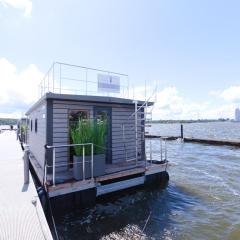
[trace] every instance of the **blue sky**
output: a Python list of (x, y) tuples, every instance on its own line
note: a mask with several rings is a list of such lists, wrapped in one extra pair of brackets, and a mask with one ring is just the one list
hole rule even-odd
[(150, 87), (156, 80), (159, 84), (158, 101), (155, 108), (155, 118), (170, 119), (178, 119), (228, 117), (233, 117), (234, 110), (240, 103), (240, 24), (240, 1), (203, 0), (199, 1), (182, 0), (148, 1), (123, 0), (119, 1), (102, 0), (90, 1), (63, 1), (0, 0), (0, 80), (3, 87), (0, 91), (0, 116), (17, 116), (25, 111), (35, 101), (34, 94), (26, 97), (26, 88), (33, 89), (54, 60), (59, 61), (111, 70), (129, 74), (130, 78), (136, 89), (146, 81)]

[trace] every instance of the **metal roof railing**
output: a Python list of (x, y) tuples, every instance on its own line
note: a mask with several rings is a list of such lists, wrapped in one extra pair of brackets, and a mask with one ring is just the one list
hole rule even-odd
[[(92, 68), (81, 66), (58, 62), (54, 62), (42, 80), (39, 85), (39, 97), (42, 97), (45, 93), (49, 92), (61, 94), (87, 95), (100, 96), (107, 96), (125, 98), (129, 98), (129, 76), (125, 74), (104, 70), (100, 69)], [(100, 89), (99, 86), (100, 77), (105, 78), (105, 80), (111, 79), (109, 80), (115, 79), (117, 90), (113, 88), (106, 89), (106, 91)], [(103, 81), (102, 85), (107, 85)]]

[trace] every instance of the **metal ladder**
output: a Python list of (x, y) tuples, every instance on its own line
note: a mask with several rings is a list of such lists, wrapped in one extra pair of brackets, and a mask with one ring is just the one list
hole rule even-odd
[[(123, 123), (122, 126), (122, 136), (124, 144), (125, 154), (125, 159), (126, 161), (130, 161), (135, 160), (136, 165), (137, 165), (139, 158), (138, 148), (139, 142), (140, 141), (145, 141), (146, 127), (146, 121), (148, 121), (147, 127), (151, 127), (152, 119), (152, 114), (153, 106), (149, 106), (149, 99), (139, 106), (137, 101), (133, 101), (135, 104), (135, 109), (134, 113), (129, 116), (128, 120), (134, 120), (135, 143), (135, 158), (133, 159), (128, 159), (128, 155), (127, 151), (125, 133), (125, 127)], [(141, 154), (140, 158), (142, 158)], [(139, 129), (140, 126), (140, 131)], [(138, 136), (140, 135), (141, 137)], [(145, 156), (144, 157), (146, 160)]]
[[(149, 161), (151, 165), (153, 160), (157, 160), (158, 158), (158, 156), (157, 155), (157, 159), (153, 159), (153, 154), (152, 141), (154, 141), (159, 140), (160, 142), (158, 146), (159, 146), (160, 152), (160, 161), (162, 162), (166, 162), (167, 160), (167, 148), (166, 139), (161, 138), (152, 140), (151, 138), (146, 141), (145, 142), (145, 157), (146, 163)], [(144, 141), (146, 135), (150, 134), (150, 129), (152, 126), (153, 121), (152, 117), (154, 108), (154, 105), (150, 106), (148, 106), (148, 102), (146, 100), (146, 104), (144, 107), (144, 126), (145, 124), (144, 133)], [(149, 156), (147, 156), (147, 147), (149, 150)], [(156, 102), (156, 93), (154, 97), (154, 102)], [(164, 145), (163, 143), (164, 140)], [(148, 142), (148, 146), (147, 144)]]
[[(147, 147), (147, 143), (145, 140), (145, 135), (149, 134), (150, 132), (149, 133), (151, 126), (152, 128), (152, 116), (153, 106), (148, 106), (147, 102), (146, 105), (144, 108), (144, 133), (145, 149), (145, 159), (146, 165), (147, 167), (147, 163), (148, 159), (146, 153)], [(150, 159), (148, 160), (152, 161), (152, 142), (151, 138), (148, 142), (149, 142), (149, 157)]]
[[(139, 141), (144, 141), (145, 152), (145, 156), (142, 158), (145, 159), (146, 165), (149, 160), (151, 164), (153, 160), (153, 158), (152, 139), (149, 139), (146, 143), (145, 139), (145, 135), (149, 134), (149, 131), (152, 126), (152, 121), (153, 121), (152, 117), (153, 115), (154, 105), (149, 105), (150, 100), (154, 95), (154, 101), (156, 101), (156, 88), (151, 96), (151, 97), (144, 101), (144, 103), (140, 106), (139, 106), (137, 101), (133, 101), (135, 104), (135, 109), (134, 113), (129, 116), (128, 120), (132, 119), (133, 120), (134, 118), (135, 144), (135, 159), (128, 159), (128, 156), (126, 144), (125, 129), (124, 124), (122, 124), (122, 136), (124, 145), (125, 155), (125, 159), (126, 161), (130, 161), (135, 160), (136, 164), (137, 165), (139, 157), (138, 148)], [(160, 138), (160, 155), (161, 161), (166, 161), (167, 159), (167, 153), (166, 140), (165, 143), (164, 147), (165, 153), (163, 157), (163, 149), (162, 138)], [(149, 144), (148, 149), (149, 147), (149, 157), (146, 156), (147, 143)], [(139, 139), (139, 132), (141, 137)], [(140, 131), (139, 129), (140, 126)]]

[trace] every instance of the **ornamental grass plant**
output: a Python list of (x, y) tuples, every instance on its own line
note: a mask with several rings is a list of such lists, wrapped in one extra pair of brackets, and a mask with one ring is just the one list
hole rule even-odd
[[(105, 153), (107, 122), (106, 120), (100, 121), (88, 119), (79, 119), (76, 124), (70, 126), (70, 135), (72, 144), (78, 144), (93, 143), (94, 145), (94, 155), (101, 154)], [(83, 146), (75, 146), (74, 148), (74, 152), (76, 156), (83, 156)], [(85, 156), (90, 156), (91, 154), (91, 145), (87, 145), (86, 147), (85, 145)]]

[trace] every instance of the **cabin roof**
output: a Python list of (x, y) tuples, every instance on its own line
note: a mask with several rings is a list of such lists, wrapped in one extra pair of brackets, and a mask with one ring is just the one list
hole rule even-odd
[[(35, 103), (26, 113), (26, 115), (28, 115), (45, 100), (49, 99), (56, 100), (75, 101), (82, 102), (103, 103), (107, 103), (111, 104), (111, 103), (127, 105), (134, 105), (136, 100), (122, 98), (103, 96), (95, 96), (83, 95), (63, 94), (59, 94), (48, 92)], [(144, 104), (144, 101), (138, 101), (137, 99), (138, 105), (140, 105)], [(155, 103), (153, 102), (148, 102), (148, 106), (151, 106)]]

